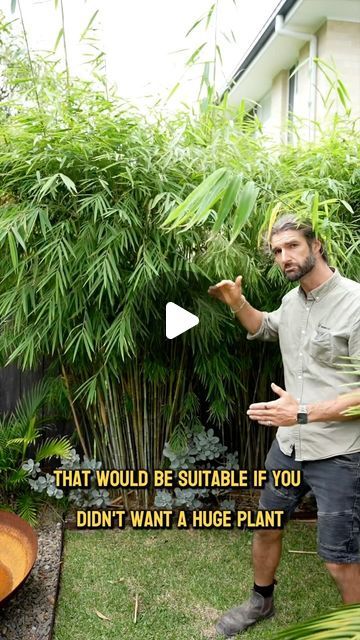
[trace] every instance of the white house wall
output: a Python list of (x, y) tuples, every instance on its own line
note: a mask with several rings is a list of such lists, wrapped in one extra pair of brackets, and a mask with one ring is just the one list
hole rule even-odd
[[(318, 50), (318, 56), (329, 64), (335, 65), (339, 75), (350, 95), (352, 107), (352, 115), (356, 117), (360, 116), (360, 22), (350, 22), (329, 20), (319, 31)], [(319, 89), (319, 94), (317, 100), (317, 119), (323, 122), (326, 112), (326, 107), (321, 99), (320, 94), (326, 95), (328, 88), (328, 83), (324, 75), (319, 71), (317, 85)], [(343, 110), (338, 97), (333, 95), (334, 103), (333, 109), (337, 108), (340, 113)]]
[(266, 127), (264, 127), (264, 131), (266, 134), (274, 136), (278, 139), (286, 143), (286, 134), (284, 128), (284, 124), (287, 120), (288, 94), (288, 70), (282, 70), (272, 79), (271, 104), (271, 112), (270, 116), (266, 122)]

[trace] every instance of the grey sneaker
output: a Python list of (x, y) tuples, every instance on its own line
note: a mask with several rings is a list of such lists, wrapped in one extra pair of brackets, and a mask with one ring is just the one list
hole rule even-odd
[(252, 589), (250, 598), (240, 605), (231, 609), (225, 613), (216, 625), (217, 634), (227, 637), (233, 637), (238, 633), (246, 629), (260, 620), (270, 617), (274, 615), (274, 601), (273, 596), (266, 598)]

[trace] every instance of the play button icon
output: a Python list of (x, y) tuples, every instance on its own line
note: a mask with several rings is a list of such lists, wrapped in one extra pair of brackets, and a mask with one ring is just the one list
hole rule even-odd
[(171, 302), (166, 304), (166, 336), (168, 339), (172, 339), (185, 332), (195, 326), (199, 323), (199, 318), (195, 315), (189, 312), (183, 308)]

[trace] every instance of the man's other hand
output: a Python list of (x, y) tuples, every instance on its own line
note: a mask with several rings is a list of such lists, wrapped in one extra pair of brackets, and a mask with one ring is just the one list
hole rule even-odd
[(297, 422), (297, 416), (299, 409), (299, 404), (292, 395), (274, 383), (270, 386), (279, 397), (279, 399), (273, 401), (251, 404), (247, 412), (247, 413), (251, 420), (258, 421), (258, 423), (267, 426), (294, 426)]

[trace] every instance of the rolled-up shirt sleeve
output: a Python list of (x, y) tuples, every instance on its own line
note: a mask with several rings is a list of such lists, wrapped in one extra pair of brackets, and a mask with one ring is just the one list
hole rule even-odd
[(250, 340), (258, 339), (263, 341), (267, 341), (274, 342), (278, 341), (278, 330), (281, 312), (281, 307), (275, 311), (269, 312), (263, 312), (263, 317), (261, 325), (258, 331), (255, 334), (247, 333), (247, 339)]

